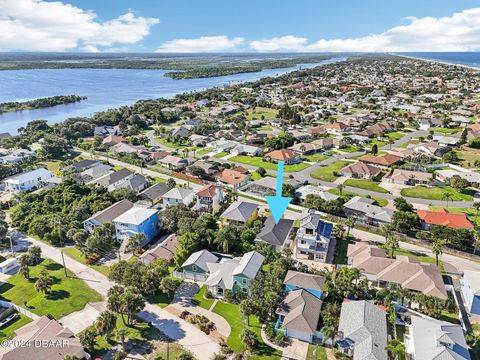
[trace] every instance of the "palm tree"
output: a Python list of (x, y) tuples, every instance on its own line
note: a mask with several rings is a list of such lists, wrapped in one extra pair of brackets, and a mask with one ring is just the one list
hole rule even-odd
[(127, 329), (124, 327), (120, 327), (115, 330), (115, 336), (118, 342), (118, 339), (122, 345), (122, 348), (124, 348), (125, 340), (127, 337), (129, 333)]
[(337, 189), (339, 190), (340, 196), (342, 196), (343, 190), (345, 186), (341, 183), (337, 185)]
[(453, 198), (452, 194), (448, 193), (445, 193), (443, 196), (443, 200), (446, 201), (446, 207), (448, 211), (449, 204), (449, 200), (450, 202)]
[(401, 341), (396, 339), (391, 339), (388, 343), (385, 349), (388, 351), (393, 359), (404, 358), (405, 356), (405, 346)]
[(39, 277), (36, 281), (34, 285), (35, 290), (38, 292), (48, 293), (52, 285), (52, 279), (48, 274), (47, 270), (42, 270), (42, 271)]
[(440, 256), (443, 252), (443, 247), (446, 243), (446, 241), (442, 239), (435, 239), (432, 244), (432, 251), (435, 255), (435, 262), (437, 267), (438, 267), (439, 261), (439, 254)]
[(341, 223), (336, 223), (334, 227), (333, 231), (337, 239), (341, 240), (339, 241), (343, 240), (345, 233), (345, 226)]
[(30, 256), (26, 254), (23, 254), (19, 259), (19, 270), (22, 275), (27, 279), (29, 279), (29, 268), (31, 261)]
[(347, 233), (346, 238), (348, 241), (350, 233), (351, 229), (355, 224), (355, 218), (353, 217), (348, 217), (345, 222), (345, 226), (347, 227)]
[(474, 252), (472, 253), (476, 254), (478, 245), (480, 244), (480, 228), (477, 224), (476, 226), (475, 224), (473, 232), (474, 248)]
[(391, 138), (389, 138), (388, 143), (390, 146), (390, 151), (392, 149), (392, 145), (396, 142)]
[(95, 327), (97, 333), (106, 337), (108, 339), (111, 335), (116, 326), (116, 321), (117, 317), (116, 316), (112, 311), (107, 310), (102, 312), (94, 323)]

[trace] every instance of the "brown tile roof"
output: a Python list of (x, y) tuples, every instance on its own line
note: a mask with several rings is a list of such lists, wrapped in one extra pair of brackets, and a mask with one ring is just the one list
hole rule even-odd
[(369, 155), (365, 155), (359, 158), (360, 161), (376, 164), (386, 166), (390, 166), (402, 160), (402, 158), (401, 157), (390, 154), (386, 154), (384, 155), (379, 156)]
[(413, 257), (397, 255), (396, 259), (387, 258), (385, 250), (363, 243), (350, 244), (347, 251), (347, 256), (352, 259), (350, 264), (364, 273), (376, 276), (377, 280), (385, 281), (397, 284), (402, 287), (411, 290), (418, 291), (430, 296), (434, 296), (444, 300), (448, 298), (444, 283), (440, 272), (436, 266), (432, 264), (419, 263), (417, 259)]
[(234, 185), (237, 184), (241, 183), (247, 179), (248, 175), (242, 173), (235, 170), (229, 169), (225, 169), (219, 174), (218, 178), (221, 182)]
[(367, 174), (371, 176), (375, 176), (379, 174), (382, 170), (374, 166), (360, 162), (356, 162), (356, 163), (351, 164), (344, 167), (340, 172), (343, 173), (360, 174), (362, 175)]
[(283, 161), (297, 157), (298, 155), (297, 153), (291, 150), (285, 149), (281, 149), (279, 150), (275, 150), (268, 153), (264, 156), (278, 161)]

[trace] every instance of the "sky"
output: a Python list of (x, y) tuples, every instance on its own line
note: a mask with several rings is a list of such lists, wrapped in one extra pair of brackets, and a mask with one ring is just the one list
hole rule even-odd
[(57, 1), (32, 0), (0, 0), (0, 51), (99, 52), (166, 52), (170, 53), (209, 52), (333, 52), (358, 51), (371, 52), (446, 51), (480, 51), (480, 2), (476, 0), (234, 0), (83, 0)]

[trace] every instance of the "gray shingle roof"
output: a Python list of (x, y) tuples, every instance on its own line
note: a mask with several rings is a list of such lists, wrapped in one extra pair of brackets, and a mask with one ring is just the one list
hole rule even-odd
[(133, 203), (128, 200), (129, 199), (125, 199), (120, 201), (113, 204), (105, 209), (98, 212), (91, 216), (89, 219), (85, 220), (85, 222), (89, 221), (93, 221), (97, 222), (102, 225), (106, 223), (111, 222), (116, 218), (124, 213), (133, 207)]
[(230, 220), (242, 222), (246, 222), (258, 208), (258, 205), (253, 203), (241, 201), (235, 201), (221, 214), (220, 218), (227, 219), (225, 220)]
[(384, 360), (388, 360), (388, 355), (385, 349), (387, 342), (387, 331), (386, 314), (375, 305), (366, 301), (349, 301), (342, 304), (339, 326), (338, 331), (343, 333), (344, 341), (351, 344), (354, 349), (354, 360), (367, 359)]
[(293, 226), (294, 221), (289, 219), (281, 219), (276, 225), (273, 217), (269, 217), (265, 222), (263, 227), (259, 234), (256, 236), (257, 241), (260, 240), (274, 246), (283, 246), (288, 237), (288, 235)]
[(298, 272), (297, 271), (289, 270), (286, 275), (284, 280), (284, 284), (293, 285), (303, 289), (308, 289), (322, 291), (326, 279), (322, 276)]
[(215, 263), (219, 260), (217, 256), (213, 254), (206, 250), (201, 250), (190, 255), (188, 259), (182, 264), (182, 268), (190, 265), (194, 265), (194, 264), (204, 271), (208, 271), (208, 268), (207, 263)]

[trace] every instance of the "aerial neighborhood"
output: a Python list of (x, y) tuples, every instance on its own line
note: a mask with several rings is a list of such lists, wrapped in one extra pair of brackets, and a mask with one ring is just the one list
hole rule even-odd
[[(480, 359), (480, 77), (472, 69), (390, 55), (353, 58), (247, 83), (236, 83), (173, 97), (149, 100), (53, 124), (36, 119), (14, 135), (0, 133), (0, 340), (63, 342), (62, 349), (1, 346), (0, 359), (200, 359), (416, 359)], [(282, 196), (293, 198), (280, 221), (276, 221), (264, 197), (275, 194), (280, 179)], [(277, 179), (279, 164), (284, 166), (283, 178)]]

